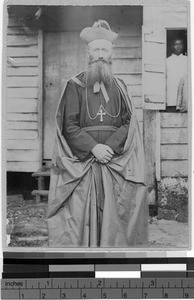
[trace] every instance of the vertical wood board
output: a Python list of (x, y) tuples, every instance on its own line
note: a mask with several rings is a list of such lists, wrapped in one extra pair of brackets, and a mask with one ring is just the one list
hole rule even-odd
[(155, 204), (156, 196), (156, 189), (155, 185), (156, 173), (156, 111), (152, 110), (143, 110), (143, 137), (145, 153), (145, 158), (146, 182), (147, 188), (148, 186), (149, 203), (154, 204)]
[(160, 147), (161, 134), (160, 117), (160, 112), (157, 111), (156, 114), (156, 180), (159, 181), (161, 180), (161, 145)]
[(39, 70), (39, 74), (38, 83), (39, 81), (38, 90), (38, 132), (39, 150), (39, 167), (43, 166), (42, 165), (43, 159), (43, 31), (41, 30), (39, 30), (38, 35), (38, 58)]
[(166, 84), (165, 75), (166, 44), (165, 42), (166, 38), (166, 33), (164, 27), (148, 27), (144, 24), (143, 28), (142, 37), (142, 69), (143, 67), (142, 74), (143, 94), (144, 108), (147, 109), (158, 110), (165, 109)]

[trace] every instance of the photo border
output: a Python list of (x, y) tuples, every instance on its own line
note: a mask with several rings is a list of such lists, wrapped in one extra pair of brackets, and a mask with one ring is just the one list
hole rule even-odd
[[(193, 217), (193, 204), (192, 185), (194, 181), (192, 177), (193, 173), (193, 166), (189, 168), (188, 176), (189, 188), (189, 226), (188, 226), (190, 234), (190, 250), (182, 248), (176, 248), (160, 250), (157, 248), (93, 248), (71, 248), (23, 247), (12, 247), (6, 246), (6, 203), (3, 201), (1, 202), (3, 215), (2, 222), (2, 238), (3, 252), (14, 253), (14, 256), (22, 252), (25, 256), (29, 254), (33, 251), (35, 255), (42, 252), (44, 257), (44, 253), (56, 256), (57, 253), (63, 256), (68, 254), (77, 257), (75, 258), (84, 257), (89, 257), (93, 255), (110, 258), (112, 255), (120, 258), (127, 257), (150, 257), (150, 255), (153, 257), (166, 257), (179, 256), (183, 257), (188, 256), (189, 252), (193, 252), (193, 246), (194, 242), (192, 239), (192, 234), (194, 231)], [(6, 65), (5, 61), (6, 49), (6, 43), (5, 45), (7, 21), (4, 16), (7, 15), (6, 8), (7, 5), (45, 5), (47, 6), (51, 5), (56, 6), (61, 5), (65, 6), (70, 5), (77, 5), (81, 6), (88, 5), (125, 5), (129, 6), (136, 5), (138, 6), (146, 3), (146, 5), (153, 4), (167, 5), (168, 3), (173, 4), (182, 4), (188, 2), (190, 7), (191, 5), (190, 1), (176, 0), (170, 0), (162, 1), (150, 0), (145, 1), (137, 0), (131, 0), (130, 3), (126, 0), (114, 1), (107, 1), (95, 0), (91, 1), (84, 0), (80, 1), (60, 0), (55, 1), (53, 0), (34, 0), (33, 4), (28, 0), (10, 0), (4, 1), (3, 8), (3, 37), (2, 41), (3, 45), (2, 50), (2, 130), (2, 187), (2, 199), (6, 199), (6, 136), (5, 132), (6, 126), (6, 86), (4, 83), (6, 80)], [(190, 101), (188, 114), (189, 124), (189, 137), (193, 144), (193, 130), (191, 130), (191, 125), (193, 125), (193, 108), (192, 101)], [(188, 52), (191, 58), (192, 50), (192, 46), (189, 41), (193, 40), (191, 31), (189, 29), (192, 19), (190, 14), (188, 19), (189, 23), (188, 32)], [(190, 141), (189, 153), (188, 158), (190, 167), (192, 162), (192, 151), (193, 148)], [(190, 87), (192, 87), (191, 82), (191, 76), (189, 76), (190, 80)], [(191, 90), (189, 87), (190, 97), (191, 95)], [(192, 74), (192, 70), (190, 70), (190, 74)]]

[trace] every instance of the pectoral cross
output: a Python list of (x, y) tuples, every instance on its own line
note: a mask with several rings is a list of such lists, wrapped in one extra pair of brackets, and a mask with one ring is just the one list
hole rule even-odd
[(100, 107), (98, 113), (96, 114), (100, 116), (100, 122), (103, 122), (103, 115), (107, 115), (106, 114), (103, 110), (102, 107)]

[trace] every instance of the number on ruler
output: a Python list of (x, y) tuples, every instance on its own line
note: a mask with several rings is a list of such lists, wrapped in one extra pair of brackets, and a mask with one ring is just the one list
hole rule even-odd
[(41, 299), (46, 299), (46, 295), (47, 294), (43, 293), (42, 292)]
[(165, 293), (164, 296), (164, 298), (168, 298), (168, 293)]
[(23, 300), (24, 298), (24, 294), (22, 292), (21, 296)]
[(98, 280), (97, 287), (101, 287), (102, 283), (102, 281), (100, 280)]
[(82, 298), (86, 298), (86, 294), (85, 292), (82, 296)]
[(185, 293), (184, 296), (184, 298), (189, 298), (189, 294), (187, 293)]
[(103, 298), (107, 298), (107, 294), (105, 293), (103, 293)]
[(151, 280), (150, 285), (152, 288), (155, 284), (154, 280)]
[(62, 299), (66, 299), (66, 294), (64, 293), (62, 293)]
[(144, 293), (144, 298), (147, 298), (147, 293)]
[(126, 293), (124, 293), (123, 296), (124, 298), (128, 298), (128, 294)]

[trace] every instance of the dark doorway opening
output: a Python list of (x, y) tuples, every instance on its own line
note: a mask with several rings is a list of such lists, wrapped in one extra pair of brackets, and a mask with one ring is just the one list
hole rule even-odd
[(187, 55), (187, 30), (185, 29), (174, 29), (172, 30), (167, 30), (167, 51), (166, 56), (168, 57), (172, 54), (172, 50), (171, 45), (172, 47), (172, 41), (173, 43), (174, 39), (179, 39), (183, 40), (184, 46), (183, 55)]

